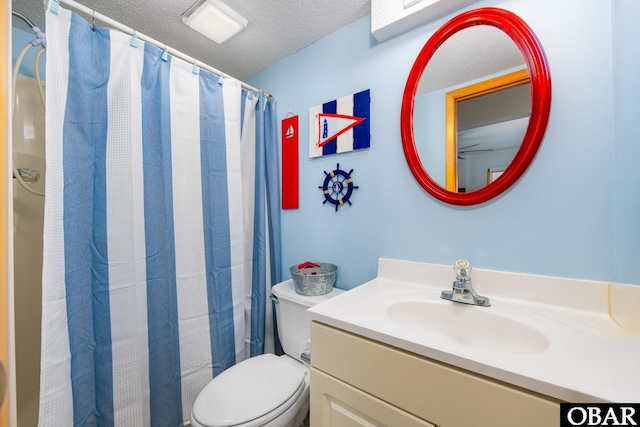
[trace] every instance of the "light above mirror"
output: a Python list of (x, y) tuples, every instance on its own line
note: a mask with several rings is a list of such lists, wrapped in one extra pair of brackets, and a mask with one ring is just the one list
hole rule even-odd
[(431, 37), (418, 56), (410, 73), (404, 93), (401, 114), (401, 129), (403, 146), (408, 163), (417, 181), (432, 195), (445, 202), (460, 205), (471, 205), (484, 202), (503, 192), (519, 178), (533, 159), (544, 134), (548, 118), (551, 93), (551, 83), (546, 58), (531, 29), (516, 14), (497, 8), (482, 8), (460, 14), (448, 22)]

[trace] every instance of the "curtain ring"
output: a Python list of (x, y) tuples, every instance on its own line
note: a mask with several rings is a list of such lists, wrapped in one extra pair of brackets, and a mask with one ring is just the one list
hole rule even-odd
[(92, 12), (92, 29), (95, 33), (96, 30), (95, 15), (95, 13), (96, 13), (94, 9)]

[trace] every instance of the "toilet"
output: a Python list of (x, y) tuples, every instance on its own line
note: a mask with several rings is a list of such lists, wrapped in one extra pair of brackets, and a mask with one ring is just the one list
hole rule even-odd
[(304, 296), (296, 293), (292, 279), (272, 286), (272, 293), (274, 297), (279, 337), (285, 354), (281, 356), (265, 354), (248, 359), (226, 370), (211, 381), (200, 393), (196, 399), (191, 414), (191, 427), (297, 427), (301, 425), (309, 409), (310, 370), (308, 365), (301, 358), (301, 354), (310, 348), (310, 323), (306, 309), (333, 297), (345, 291), (334, 288), (332, 292), (319, 296)]

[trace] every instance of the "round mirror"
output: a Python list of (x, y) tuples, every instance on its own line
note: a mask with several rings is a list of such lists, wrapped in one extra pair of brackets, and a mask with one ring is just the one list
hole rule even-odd
[(530, 28), (513, 13), (498, 8), (482, 8), (463, 13), (449, 21), (432, 36), (420, 53), (409, 75), (403, 98), (401, 114), (401, 129), (404, 152), (416, 180), (431, 194), (442, 201), (458, 205), (471, 205), (484, 202), (503, 192), (519, 178), (531, 162), (542, 140), (548, 119), (551, 95), (551, 85), (547, 62), (542, 49)]

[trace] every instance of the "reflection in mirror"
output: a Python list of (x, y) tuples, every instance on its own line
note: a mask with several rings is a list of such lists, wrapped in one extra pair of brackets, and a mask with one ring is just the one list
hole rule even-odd
[(519, 49), (506, 33), (490, 25), (479, 25), (466, 28), (449, 37), (436, 51), (424, 70), (417, 90), (414, 107), (414, 134), (417, 151), (424, 168), (435, 182), (452, 192), (469, 192), (479, 190), (497, 178), (513, 159), (519, 148), (527, 128), (531, 109), (531, 94), (528, 71)]
[(530, 87), (528, 70), (524, 69), (516, 72), (509, 73), (449, 92), (446, 96), (447, 109), (446, 116), (446, 186), (448, 190), (460, 192), (475, 191), (491, 183), (498, 175), (489, 172), (504, 171), (513, 159), (519, 148), (525, 134), (530, 114)]

